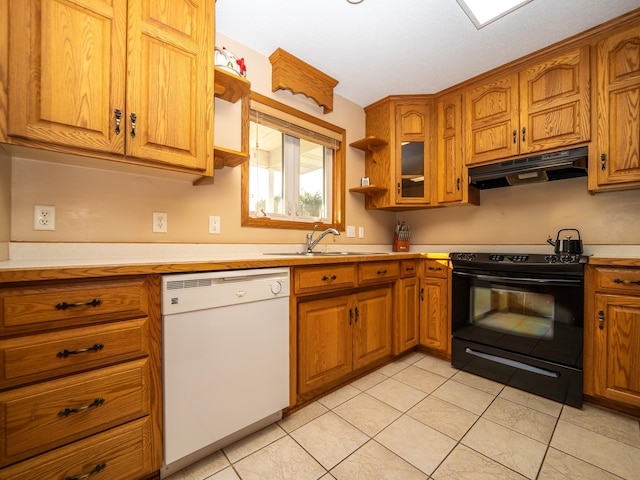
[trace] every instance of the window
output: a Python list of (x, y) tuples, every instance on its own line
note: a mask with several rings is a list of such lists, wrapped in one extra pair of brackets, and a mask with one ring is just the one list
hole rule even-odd
[(344, 228), (343, 212), (344, 198), (344, 153), (342, 148), (345, 130), (335, 126), (263, 96), (252, 92), (243, 102), (244, 147), (250, 154), (250, 159), (242, 167), (242, 225), (306, 229), (315, 224)]

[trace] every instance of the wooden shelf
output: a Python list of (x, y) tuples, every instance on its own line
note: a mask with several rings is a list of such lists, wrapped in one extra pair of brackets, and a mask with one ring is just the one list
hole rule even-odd
[(387, 145), (386, 141), (373, 136), (369, 136), (351, 143), (350, 146), (365, 151), (375, 151), (381, 149)]
[(367, 186), (355, 187), (349, 189), (350, 192), (361, 193), (367, 196), (378, 196), (383, 194), (387, 192), (387, 188), (375, 186), (376, 185), (371, 185)]
[(215, 83), (215, 96), (231, 103), (235, 103), (240, 99), (249, 94), (251, 86), (250, 82), (244, 78), (216, 66), (214, 75)]
[(214, 168), (219, 169), (225, 167), (235, 167), (241, 164), (249, 159), (249, 154), (233, 150), (228, 149), (221, 147), (214, 147)]

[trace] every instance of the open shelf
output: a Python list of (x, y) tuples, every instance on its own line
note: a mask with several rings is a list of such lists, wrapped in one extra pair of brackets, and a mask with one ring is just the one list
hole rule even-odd
[(373, 136), (368, 136), (360, 140), (350, 143), (350, 146), (365, 151), (373, 151), (381, 149), (387, 145), (386, 141)]
[(225, 167), (235, 167), (241, 164), (249, 159), (249, 154), (221, 147), (214, 147), (214, 168), (219, 169)]
[(369, 186), (354, 187), (349, 189), (350, 192), (361, 193), (367, 196), (378, 196), (383, 194), (387, 192), (387, 188), (375, 186), (376, 185), (367, 185)]
[(231, 103), (235, 103), (249, 93), (251, 86), (250, 82), (244, 78), (216, 66), (214, 75), (215, 83), (215, 96)]

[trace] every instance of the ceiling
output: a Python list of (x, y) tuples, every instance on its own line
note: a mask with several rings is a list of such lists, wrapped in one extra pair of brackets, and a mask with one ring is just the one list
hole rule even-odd
[(267, 57), (280, 47), (339, 81), (334, 93), (364, 107), (390, 94), (434, 93), (604, 22), (639, 7), (639, 0), (533, 0), (519, 9), (479, 30), (473, 24), (455, 0), (367, 0), (355, 5), (342, 0), (216, 0), (216, 30)]

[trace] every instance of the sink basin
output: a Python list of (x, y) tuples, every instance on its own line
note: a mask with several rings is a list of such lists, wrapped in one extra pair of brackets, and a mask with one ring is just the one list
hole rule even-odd
[(383, 255), (387, 253), (383, 252), (362, 252), (340, 251), (331, 251), (327, 252), (283, 252), (265, 253), (262, 255), (270, 255), (293, 256), (316, 256), (320, 257), (323, 256), (337, 256), (360, 255)]

